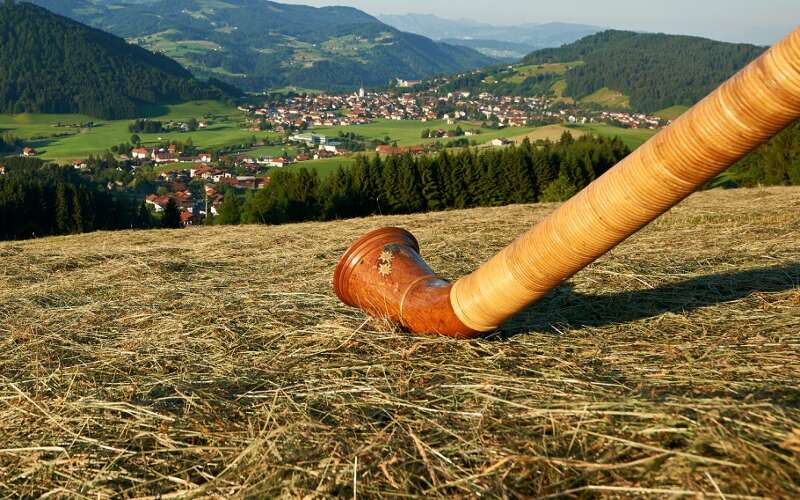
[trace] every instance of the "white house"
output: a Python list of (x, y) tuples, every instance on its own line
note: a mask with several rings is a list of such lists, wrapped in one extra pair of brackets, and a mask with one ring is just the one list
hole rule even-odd
[(489, 143), (493, 146), (497, 147), (501, 147), (509, 145), (513, 142), (505, 138), (498, 138), (493, 140)]

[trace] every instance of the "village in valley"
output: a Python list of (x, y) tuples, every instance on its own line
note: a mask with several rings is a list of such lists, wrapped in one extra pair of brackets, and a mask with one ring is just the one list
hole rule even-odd
[[(179, 206), (183, 226), (201, 224), (218, 215), (226, 190), (233, 189), (239, 191), (262, 189), (269, 185), (271, 171), (294, 166), (314, 167), (322, 159), (347, 165), (355, 155), (372, 154), (382, 155), (431, 154), (446, 148), (478, 147), (504, 147), (514, 143), (514, 138), (525, 136), (531, 128), (559, 125), (566, 127), (594, 124), (605, 124), (623, 129), (657, 129), (670, 123), (658, 117), (623, 111), (612, 111), (583, 106), (551, 96), (498, 96), (488, 92), (474, 94), (468, 91), (442, 92), (443, 79), (424, 82), (398, 79), (393, 88), (342, 94), (310, 93), (268, 94), (238, 107), (242, 124), (254, 135), (250, 148), (199, 149), (190, 143), (168, 142), (114, 146), (104, 159), (75, 160), (73, 166), (90, 174), (100, 168), (111, 166), (129, 180), (109, 180), (109, 189), (123, 188), (131, 178), (146, 177), (152, 190), (144, 196), (147, 206), (156, 214), (162, 213), (171, 198)], [(165, 123), (148, 120), (137, 120), (128, 126), (131, 133), (156, 131), (187, 133), (207, 130), (213, 123), (213, 117)], [(392, 137), (393, 125), (415, 123), (416, 142)], [(385, 124), (386, 134), (361, 134), (359, 127)], [(38, 151), (26, 146), (20, 156), (35, 157)], [(276, 155), (258, 154), (266, 148), (281, 151)], [(268, 135), (259, 141), (258, 135)]]

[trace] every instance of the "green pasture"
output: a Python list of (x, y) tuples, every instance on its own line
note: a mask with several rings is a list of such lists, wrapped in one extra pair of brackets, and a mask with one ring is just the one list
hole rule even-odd
[(504, 81), (520, 84), (526, 79), (530, 77), (544, 75), (564, 75), (572, 68), (583, 65), (584, 61), (573, 61), (575, 62), (557, 63), (551, 63), (527, 65), (519, 66), (514, 68), (514, 75), (503, 79)]
[(654, 113), (654, 116), (667, 120), (675, 120), (691, 108), (687, 106), (676, 105), (671, 107), (660, 110)]
[(581, 103), (586, 104), (593, 104), (598, 105), (604, 108), (619, 110), (620, 109), (630, 109), (630, 98), (621, 92), (605, 87), (581, 99)]
[[(131, 120), (102, 120), (80, 115), (68, 114), (26, 114), (14, 115), (0, 114), (0, 131), (8, 131), (24, 140), (26, 145), (34, 147), (43, 159), (65, 162), (76, 159), (82, 159), (107, 150), (112, 146), (129, 141), (132, 134), (127, 130)], [(255, 135), (259, 140), (276, 134), (256, 132), (239, 127), (245, 116), (236, 109), (216, 101), (195, 101), (178, 105), (154, 106), (143, 109), (143, 116), (160, 121), (187, 120), (191, 118), (201, 119), (210, 115), (214, 124), (207, 128), (191, 132), (175, 132), (156, 134), (138, 134), (145, 145), (169, 141), (185, 142), (190, 138), (199, 148), (217, 148), (234, 145), (249, 141)], [(79, 124), (94, 123), (93, 128), (79, 128)], [(62, 137), (56, 135), (69, 134)]]
[(421, 139), (421, 132), (426, 129), (435, 130), (453, 130), (460, 126), (464, 130), (477, 129), (481, 131), (480, 135), (467, 138), (483, 144), (500, 137), (511, 137), (528, 134), (537, 127), (525, 127), (498, 129), (482, 128), (478, 123), (458, 122), (454, 125), (449, 125), (443, 120), (430, 121), (426, 122), (408, 120), (404, 121), (386, 120), (378, 120), (370, 124), (329, 127), (319, 127), (314, 129), (314, 133), (328, 136), (330, 138), (335, 138), (339, 132), (352, 132), (369, 139), (382, 139), (388, 136), (401, 147), (433, 143), (438, 140), (447, 141), (454, 138), (428, 139)]
[(604, 124), (584, 124), (570, 127), (592, 134), (610, 137), (618, 136), (629, 147), (633, 150), (640, 146), (649, 139), (658, 131), (646, 129), (626, 129)]

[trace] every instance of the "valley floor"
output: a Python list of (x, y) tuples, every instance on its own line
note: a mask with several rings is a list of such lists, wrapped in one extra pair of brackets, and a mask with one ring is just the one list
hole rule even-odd
[(0, 496), (141, 497), (145, 496), (436, 497), (690, 495), (792, 498), (800, 495), (800, 187), (701, 192), (578, 275), (566, 285), (486, 339), (466, 342), (406, 335), (340, 304), (329, 286), (334, 264), (350, 243), (371, 228), (400, 224), (416, 233), (427, 261), (445, 276), (458, 277), (470, 271), (555, 207), (547, 204), (273, 227), (257, 226), (95, 234), (0, 244)]

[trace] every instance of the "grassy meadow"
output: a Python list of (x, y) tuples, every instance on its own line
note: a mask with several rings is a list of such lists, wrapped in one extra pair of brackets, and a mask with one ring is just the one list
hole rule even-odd
[(690, 109), (688, 106), (671, 106), (673, 107), (663, 109), (653, 113), (657, 117), (668, 120), (674, 120)]
[(619, 110), (626, 110), (630, 109), (630, 98), (624, 94), (618, 91), (612, 90), (608, 88), (603, 88), (579, 100), (583, 104), (588, 104), (597, 105), (603, 108)]
[[(131, 120), (101, 120), (82, 115), (36, 114), (0, 115), (0, 130), (11, 132), (39, 151), (42, 158), (62, 162), (85, 158), (92, 154), (104, 151), (115, 145), (130, 141), (131, 133), (127, 130)], [(171, 140), (185, 142), (189, 137), (197, 145), (203, 148), (223, 147), (248, 141), (255, 132), (240, 127), (244, 115), (237, 109), (216, 101), (196, 101), (187, 103), (146, 108), (143, 116), (162, 121), (200, 119), (207, 115), (213, 116), (215, 124), (206, 129), (184, 133), (138, 134), (145, 145)], [(75, 125), (94, 122), (93, 128), (81, 128)], [(257, 137), (263, 137), (265, 133), (256, 133)], [(63, 133), (64, 137), (53, 137)], [(56, 126), (59, 122), (66, 126)]]
[(470, 341), (410, 335), (340, 303), (330, 288), (335, 262), (355, 239), (378, 226), (403, 226), (414, 232), (431, 267), (451, 279), (470, 272), (554, 209), (556, 205), (528, 205), (282, 226), (201, 227), (177, 231), (99, 233), (0, 244), (0, 484), (2, 497), (135, 498), (800, 498), (800, 246), (800, 188), (771, 188), (697, 193), (488, 337)]
[(550, 63), (526, 65), (522, 65), (514, 67), (513, 75), (505, 78), (502, 80), (512, 83), (523, 83), (527, 78), (544, 75), (565, 75), (569, 70), (584, 64), (584, 61), (573, 61), (575, 62), (557, 63)]
[(606, 124), (599, 123), (595, 124), (586, 124), (571, 126), (568, 128), (573, 128), (588, 133), (603, 136), (610, 137), (619, 136), (625, 144), (633, 150), (637, 148), (656, 134), (657, 130), (643, 129), (625, 129)]
[(371, 124), (362, 125), (327, 127), (316, 127), (313, 132), (334, 137), (340, 132), (352, 132), (370, 139), (382, 139), (387, 136), (397, 142), (399, 146), (408, 146), (433, 143), (438, 140), (445, 143), (456, 138), (428, 139), (421, 139), (421, 133), (425, 130), (435, 130), (439, 129), (450, 130), (460, 127), (464, 130), (477, 129), (482, 133), (468, 138), (482, 144), (487, 143), (497, 138), (522, 135), (532, 132), (537, 127), (527, 127), (500, 129), (493, 129), (482, 127), (480, 122), (459, 122), (455, 125), (448, 125), (444, 120), (438, 120), (425, 122), (408, 120), (401, 121), (391, 120), (377, 120)]

